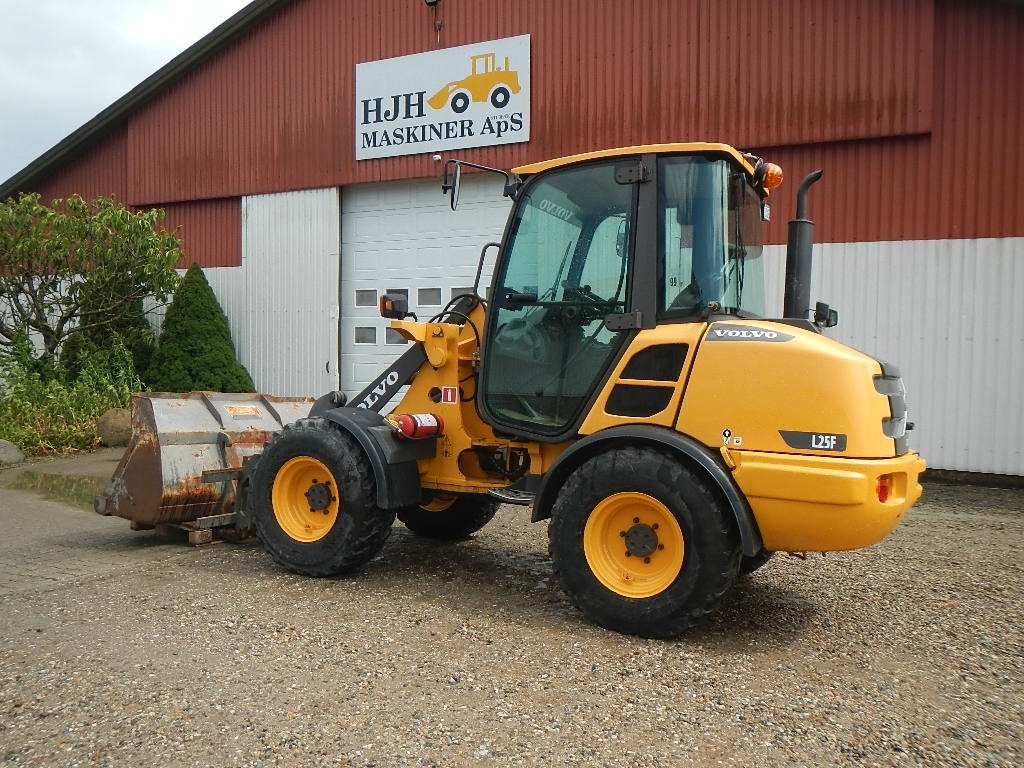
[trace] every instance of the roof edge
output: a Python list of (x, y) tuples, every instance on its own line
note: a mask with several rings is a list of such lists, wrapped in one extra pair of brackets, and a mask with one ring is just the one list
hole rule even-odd
[(138, 85), (8, 179), (0, 184), (0, 200), (4, 200), (41, 178), (63, 161), (73, 159), (98, 141), (109, 128), (119, 125), (135, 110), (164, 89), (172, 85), (218, 52), (226, 45), (292, 0), (254, 0), (144, 80)]

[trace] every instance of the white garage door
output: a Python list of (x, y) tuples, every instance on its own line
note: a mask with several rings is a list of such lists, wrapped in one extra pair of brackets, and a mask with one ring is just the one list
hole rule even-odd
[[(410, 309), (422, 321), (434, 316), (452, 297), (471, 288), (481, 249), (486, 242), (500, 240), (511, 203), (502, 193), (503, 179), (491, 174), (464, 175), (458, 209), (451, 212), (448, 197), (441, 194), (439, 179), (350, 186), (342, 189), (341, 348), (341, 387), (350, 396), (360, 391), (407, 348), (406, 342), (389, 328), (389, 321), (379, 317), (378, 298), (384, 292), (403, 292), (408, 296)], [(496, 251), (492, 249), (488, 255), (480, 292), (488, 286)]]

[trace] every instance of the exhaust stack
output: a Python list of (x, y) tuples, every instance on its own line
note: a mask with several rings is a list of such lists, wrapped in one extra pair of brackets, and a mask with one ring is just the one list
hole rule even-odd
[(823, 176), (823, 170), (816, 170), (806, 176), (798, 187), (796, 218), (788, 222), (788, 236), (783, 317), (808, 320), (811, 313), (810, 300), (810, 287), (814, 222), (807, 218), (807, 195), (809, 188)]

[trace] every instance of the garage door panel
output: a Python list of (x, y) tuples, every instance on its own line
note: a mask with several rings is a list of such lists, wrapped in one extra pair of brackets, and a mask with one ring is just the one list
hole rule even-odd
[[(511, 202), (502, 196), (502, 184), (492, 178), (473, 176), (463, 178), (459, 209), (453, 213), (436, 180), (346, 187), (342, 194), (342, 295), (341, 358), (342, 388), (350, 395), (359, 391), (408, 347), (388, 334), (389, 321), (380, 318), (377, 304), (357, 304), (357, 291), (376, 292), (376, 297), (388, 290), (406, 290), (411, 311), (423, 320), (435, 315), (450, 300), (453, 290), (471, 287), (483, 244), (500, 239)], [(369, 337), (373, 328), (373, 343), (355, 340)], [(489, 270), (481, 281), (489, 285)]]

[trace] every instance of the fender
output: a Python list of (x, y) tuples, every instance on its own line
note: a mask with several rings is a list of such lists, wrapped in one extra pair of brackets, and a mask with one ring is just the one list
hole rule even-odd
[(394, 431), (381, 415), (375, 411), (366, 408), (340, 407), (324, 411), (321, 415), (352, 436), (360, 446), (370, 462), (375, 478), (377, 505), (383, 509), (393, 509), (417, 504), (422, 500), (417, 459), (433, 457), (437, 442), (433, 439), (400, 441), (395, 438)]
[(687, 436), (666, 428), (649, 425), (626, 425), (601, 431), (583, 438), (561, 454), (553, 465), (545, 474), (535, 500), (532, 521), (536, 522), (550, 518), (552, 507), (558, 492), (570, 473), (581, 463), (597, 453), (620, 446), (631, 445), (652, 445), (667, 448), (679, 455), (719, 491), (733, 515), (740, 535), (742, 554), (753, 557), (762, 551), (763, 543), (757, 523), (746, 499), (716, 455), (702, 444)]

